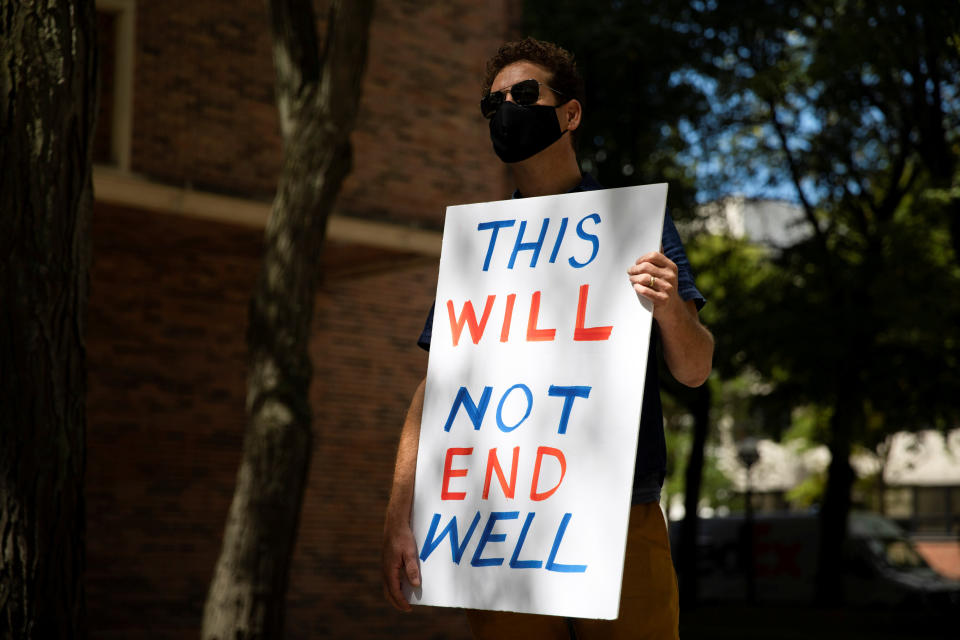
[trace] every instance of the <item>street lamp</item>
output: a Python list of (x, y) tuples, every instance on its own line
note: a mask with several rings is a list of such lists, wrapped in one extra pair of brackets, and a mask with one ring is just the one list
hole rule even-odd
[(751, 468), (759, 461), (758, 440), (750, 435), (737, 443), (737, 457), (746, 470), (745, 514), (743, 536), (743, 546), (746, 557), (747, 578), (746, 583), (746, 598), (748, 603), (754, 604), (756, 596), (755, 570), (754, 557), (752, 487)]

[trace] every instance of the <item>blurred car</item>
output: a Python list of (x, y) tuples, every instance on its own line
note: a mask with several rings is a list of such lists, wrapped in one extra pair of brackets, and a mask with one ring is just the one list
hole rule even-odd
[[(819, 544), (819, 519), (816, 513), (761, 513), (753, 516), (751, 544), (743, 515), (700, 519), (697, 540), (698, 599), (703, 602), (746, 600), (749, 586), (747, 578), (751, 564), (747, 544), (751, 546), (755, 598), (757, 603), (806, 604), (814, 601)], [(960, 609), (960, 581), (941, 576), (929, 566), (897, 524), (877, 514), (853, 511), (849, 516), (844, 568), (845, 596), (850, 605), (896, 605)], [(675, 560), (679, 555), (679, 536), (682, 523), (675, 523), (670, 531)]]

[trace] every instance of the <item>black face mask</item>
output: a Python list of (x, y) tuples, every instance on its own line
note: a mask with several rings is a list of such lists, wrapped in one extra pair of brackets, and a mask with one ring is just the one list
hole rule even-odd
[(563, 134), (554, 106), (542, 105), (520, 106), (513, 102), (504, 102), (491, 117), (489, 127), (494, 150), (504, 163), (513, 163), (523, 161), (542, 151), (560, 138)]

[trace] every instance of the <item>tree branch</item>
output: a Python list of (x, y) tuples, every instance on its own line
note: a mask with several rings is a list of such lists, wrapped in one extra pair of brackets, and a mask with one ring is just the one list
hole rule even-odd
[(290, 134), (295, 114), (305, 101), (305, 93), (314, 92), (320, 77), (320, 65), (314, 12), (311, 0), (267, 1), (273, 42), (273, 56), (276, 75), (276, 100), (280, 114), (281, 132), (285, 140)]
[(364, 65), (368, 31), (373, 11), (373, 0), (339, 0), (332, 2), (328, 17), (322, 76), (319, 95), (319, 107), (330, 114), (333, 121), (349, 123), (351, 129), (357, 114)]
[(916, 177), (916, 171), (911, 172), (905, 185), (900, 185), (908, 168), (907, 157), (909, 152), (907, 133), (901, 128), (901, 143), (895, 155), (894, 161), (890, 171), (888, 187), (879, 203), (872, 203), (872, 207), (878, 219), (884, 222), (889, 221)]
[(812, 229), (819, 245), (824, 253), (828, 253), (828, 246), (824, 232), (816, 217), (814, 209), (802, 188), (800, 172), (796, 162), (789, 149), (787, 137), (783, 127), (778, 118), (776, 104), (772, 98), (768, 98), (767, 103), (770, 110), (771, 120), (787, 162), (792, 181), (794, 185), (801, 203), (804, 214)]

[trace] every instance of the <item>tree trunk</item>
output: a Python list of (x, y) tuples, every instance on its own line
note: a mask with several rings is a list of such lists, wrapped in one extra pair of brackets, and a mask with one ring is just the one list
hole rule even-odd
[(878, 447), (879, 451), (880, 464), (876, 480), (876, 494), (878, 502), (877, 511), (882, 516), (886, 516), (886, 502), (885, 495), (886, 491), (885, 472), (888, 464), (893, 442), (893, 435), (886, 436)]
[(694, 423), (694, 434), (685, 474), (685, 513), (681, 528), (678, 553), (679, 559), (679, 577), (681, 604), (685, 607), (693, 606), (697, 601), (697, 551), (696, 546), (698, 523), (698, 505), (701, 491), (705, 446), (709, 431), (711, 396), (709, 381), (696, 389), (692, 408)]
[(350, 164), (349, 135), (355, 121), (365, 63), (372, 0), (333, 2), (327, 21), (326, 48), (320, 59), (311, 0), (268, 1), (274, 41), (274, 59), (277, 76), (277, 99), (284, 150), (282, 171), (266, 232), (264, 262), (249, 311), (249, 372), (247, 396), (248, 421), (243, 454), (220, 555), (204, 608), (203, 638), (277, 638), (282, 636), (284, 599), (312, 446), (311, 415), (308, 393), (312, 372), (308, 349), (320, 254), (328, 216)]
[(859, 415), (857, 409), (861, 395), (852, 390), (840, 396), (831, 419), (831, 432), (829, 446), (831, 455), (823, 505), (820, 516), (820, 529), (816, 595), (818, 604), (826, 606), (838, 606), (844, 603), (844, 550), (847, 533), (847, 520), (851, 505), (851, 493), (855, 475), (850, 463), (852, 432)]
[(92, 202), (91, 153), (98, 92), (94, 3), (64, 0), (46, 3), (3, 2), (0, 6), (0, 181), (0, 613), (0, 638), (71, 638), (83, 636), (85, 540), (83, 485), (85, 465), (86, 392), (85, 331), (90, 249), (89, 228)]

